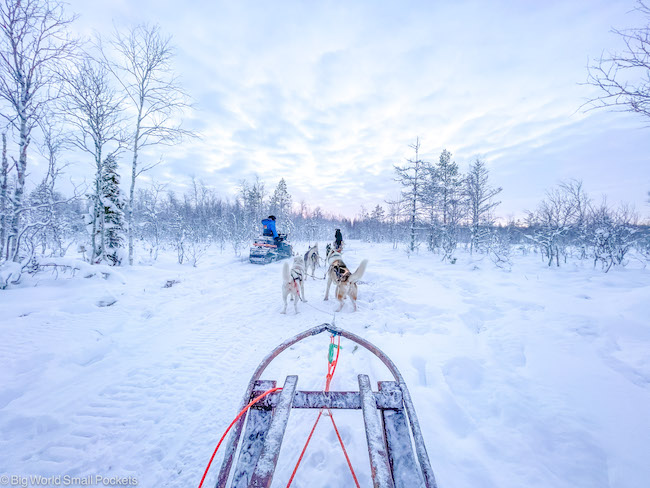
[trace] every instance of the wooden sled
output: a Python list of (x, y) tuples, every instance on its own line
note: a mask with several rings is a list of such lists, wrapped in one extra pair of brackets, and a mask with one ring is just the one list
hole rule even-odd
[[(372, 391), (368, 375), (358, 374), (359, 391), (296, 391), (298, 376), (288, 376), (281, 391), (271, 393), (257, 403), (233, 425), (226, 448), (216, 487), (225, 488), (231, 478), (230, 488), (270, 487), (273, 477), (289, 415), (292, 408), (324, 409), (362, 409), (374, 488), (436, 488), (436, 482), (410, 395), (402, 376), (391, 360), (375, 346), (356, 335), (326, 323), (303, 332), (284, 342), (267, 355), (254, 372), (242, 401), (241, 410), (255, 397), (276, 386), (276, 381), (260, 380), (260, 376), (273, 359), (290, 346), (308, 337), (326, 332), (346, 338), (364, 347), (380, 359), (394, 376), (395, 381), (380, 381), (377, 392)], [(237, 449), (241, 445), (233, 473), (231, 470)], [(243, 436), (242, 432), (246, 418), (248, 418)]]

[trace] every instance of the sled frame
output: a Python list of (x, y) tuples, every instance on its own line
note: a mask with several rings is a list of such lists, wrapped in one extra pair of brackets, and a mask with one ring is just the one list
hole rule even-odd
[(298, 376), (287, 376), (282, 390), (268, 395), (251, 408), (246, 416), (242, 416), (232, 429), (225, 450), (224, 457), (215, 488), (226, 488), (230, 476), (238, 445), (242, 444), (229, 488), (270, 487), (291, 408), (328, 409), (361, 409), (363, 416), (374, 488), (408, 488), (412, 487), (437, 488), (436, 482), (410, 394), (401, 374), (392, 361), (378, 348), (362, 338), (328, 323), (324, 323), (297, 335), (278, 346), (264, 358), (253, 374), (242, 401), (241, 410), (256, 396), (276, 386), (275, 381), (260, 380), (261, 375), (269, 364), (282, 352), (292, 345), (306, 338), (326, 332), (346, 338), (367, 349), (380, 359), (393, 375), (395, 381), (380, 381), (376, 392), (372, 391), (368, 375), (358, 374), (359, 391), (297, 391)]

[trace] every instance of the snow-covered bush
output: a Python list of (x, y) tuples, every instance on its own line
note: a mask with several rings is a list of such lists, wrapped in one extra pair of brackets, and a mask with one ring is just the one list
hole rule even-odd
[(613, 212), (604, 204), (594, 210), (592, 226), (593, 231), (592, 242), (593, 248), (594, 266), (600, 263), (605, 272), (609, 271), (612, 266), (620, 265), (625, 266), (626, 262), (625, 257), (635, 244), (639, 236), (637, 236), (638, 228), (633, 224), (637, 217), (625, 207)]
[(508, 229), (495, 229), (491, 232), (488, 247), (488, 255), (493, 263), (500, 268), (510, 270), (512, 266), (511, 257), (512, 248), (511, 239), (511, 229), (507, 228)]
[(0, 264), (0, 290), (6, 289), (9, 285), (18, 283), (20, 280), (22, 272), (22, 267), (20, 263), (9, 261)]

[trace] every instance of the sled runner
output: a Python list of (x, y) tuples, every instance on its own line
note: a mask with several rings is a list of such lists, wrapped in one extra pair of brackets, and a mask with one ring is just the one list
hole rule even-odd
[[(329, 324), (322, 324), (297, 335), (281, 344), (266, 356), (254, 372), (242, 401), (242, 412), (249, 410), (233, 423), (216, 485), (217, 488), (270, 487), (291, 409), (304, 408), (321, 410), (316, 423), (324, 411), (331, 413), (337, 409), (362, 409), (374, 488), (435, 488), (436, 484), (418, 421), (409, 392), (400, 373), (394, 364), (382, 351), (360, 337)], [(297, 342), (323, 332), (332, 333), (329, 353), (326, 391), (301, 391), (297, 389), (298, 376), (287, 376), (282, 388), (273, 392), (277, 382), (259, 379), (267, 366), (283, 351)], [(395, 381), (379, 381), (378, 391), (372, 391), (368, 375), (358, 374), (359, 391), (329, 391), (329, 386), (338, 358), (338, 347), (334, 342), (334, 337), (343, 337), (367, 349), (380, 359), (393, 375)], [(340, 441), (357, 486), (358, 482), (339, 436)], [(266, 395), (251, 406), (250, 401), (262, 395)], [(336, 361), (331, 357), (336, 349)], [(332, 414), (331, 420), (338, 435)], [(239, 454), (234, 464), (238, 448)]]

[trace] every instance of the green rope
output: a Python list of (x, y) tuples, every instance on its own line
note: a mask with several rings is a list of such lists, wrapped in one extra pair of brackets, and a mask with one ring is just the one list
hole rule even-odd
[(329, 344), (328, 361), (331, 364), (334, 360), (334, 352), (337, 347), (340, 347), (338, 348), (342, 349), (342, 347), (335, 345), (337, 344), (331, 343)]

